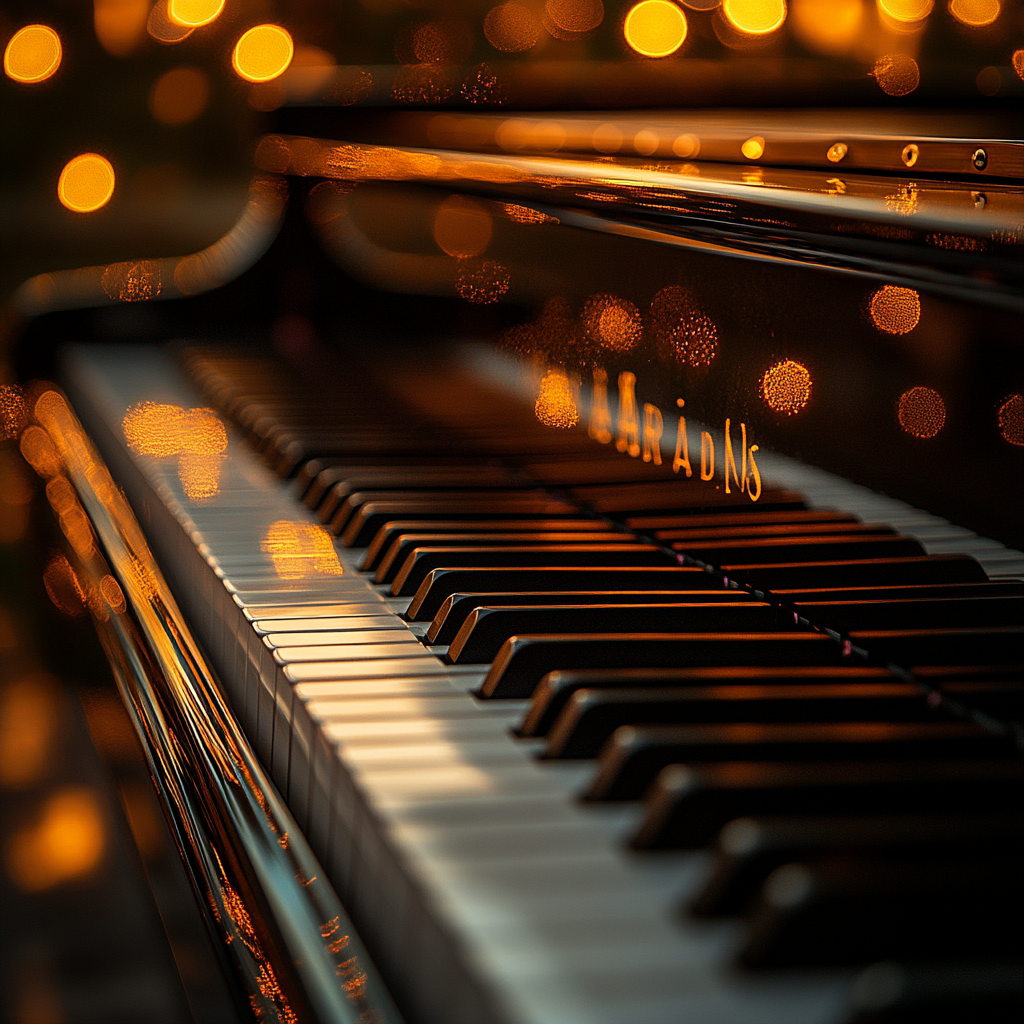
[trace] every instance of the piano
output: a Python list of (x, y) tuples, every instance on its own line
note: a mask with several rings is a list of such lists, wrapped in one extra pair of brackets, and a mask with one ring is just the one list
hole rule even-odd
[[(1024, 679), (1024, 361), (1020, 344), (1024, 149), (1019, 126), (1020, 52), (973, 72), (1008, 42), (996, 32), (1016, 11), (959, 0), (934, 13), (915, 61), (903, 45), (847, 78), (859, 58), (781, 57), (780, 40), (827, 39), (822, 2), (792, 3), (791, 26), (750, 24), (773, 4), (644, 1), (618, 12), (632, 59), (583, 59), (601, 3), (549, 0), (542, 16), (515, 2), (493, 7), (481, 24), (493, 48), (543, 37), (573, 58), (481, 64), (423, 54), (462, 37), (438, 20), (399, 37), (397, 66), (301, 62), (248, 94), (269, 120), (256, 142), (246, 210), (222, 239), (185, 257), (153, 254), (31, 277), (19, 287), (18, 386), (3, 392), (22, 455), (40, 477), (67, 545), (47, 589), (90, 611), (243, 1020), (399, 1024), (867, 1024), (1016, 1019), (1022, 1000), (1020, 943)], [(693, 61), (656, 49), (679, 22), (693, 30)], [(919, 24), (894, 0), (879, 0), (879, 33)]]

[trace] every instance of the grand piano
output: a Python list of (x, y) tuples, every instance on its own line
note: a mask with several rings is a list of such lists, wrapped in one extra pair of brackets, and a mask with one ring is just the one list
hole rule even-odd
[[(399, 63), (334, 63), (325, 49), (273, 77), (233, 56), (251, 105), (264, 113), (244, 213), (223, 238), (182, 258), (153, 253), (30, 277), (17, 291), (19, 388), (7, 387), (4, 406), (67, 543), (45, 568), (48, 592), (91, 613), (242, 1020), (449, 1024), (850, 1024), (1014, 1020), (1021, 1007), (1020, 883), (1024, 597), (1024, 365), (1020, 342), (1024, 151), (1015, 99), (1021, 91), (1020, 11), (996, 1), (790, 3), (652, 0), (621, 6), (552, 0), (415, 20), (389, 36), (383, 7), (351, 15), (369, 42), (387, 34)], [(472, 63), (474, 32), (505, 60)], [(294, 22), (325, 46), (308, 11)]]

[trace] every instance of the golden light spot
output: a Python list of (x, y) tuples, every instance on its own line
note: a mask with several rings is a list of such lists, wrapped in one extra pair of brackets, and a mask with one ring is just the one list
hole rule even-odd
[(438, 246), (450, 256), (466, 258), (480, 255), (487, 247), (492, 237), (492, 218), (486, 207), (480, 202), (465, 196), (454, 195), (447, 198), (439, 205), (434, 221), (434, 237)]
[(314, 524), (281, 520), (271, 524), (260, 548), (270, 555), (276, 572), (282, 579), (299, 579), (309, 575), (332, 576), (342, 575), (343, 571), (329, 534), (321, 527)]
[(751, 160), (755, 160), (759, 159), (763, 156), (765, 148), (765, 141), (762, 137), (756, 136), (748, 139), (743, 142), (741, 146), (741, 151), (744, 157)]
[(1001, 0), (949, 0), (948, 9), (955, 19), (965, 25), (972, 27), (981, 27), (989, 25), (995, 22), (1001, 13)]
[(460, 95), (469, 102), (475, 104), (500, 104), (504, 98), (504, 92), (499, 80), (486, 63), (482, 62), (473, 69), (467, 77), (460, 90)]
[(463, 299), (474, 304), (487, 304), (497, 302), (510, 288), (510, 275), (507, 268), (495, 262), (486, 260), (467, 260), (461, 261), (456, 280), (456, 290)]
[(225, 0), (168, 0), (168, 15), (170, 20), (180, 25), (195, 28), (211, 23), (222, 13), (225, 5)]
[(669, 0), (642, 0), (630, 9), (625, 18), (623, 28), (624, 37), (629, 47), (642, 56), (654, 58), (666, 57), (677, 51), (686, 39), (688, 26), (685, 14), (679, 6)]
[(1017, 49), (1012, 55), (1012, 64), (1015, 71), (1020, 78), (1024, 81), (1024, 49)]
[(871, 73), (884, 93), (891, 96), (904, 96), (914, 91), (920, 83), (920, 69), (914, 58), (904, 54), (890, 54), (881, 57), (877, 60)]
[(596, 30), (603, 21), (605, 13), (602, 0), (546, 0), (544, 11), (544, 24), (550, 34), (559, 39), (569, 39), (578, 38)]
[(283, 74), (290, 64), (294, 55), (294, 46), (290, 34), (282, 27), (270, 23), (251, 28), (240, 37), (233, 50), (232, 59), (233, 68), (240, 77), (251, 82), (264, 82), (273, 80)]
[(603, 348), (616, 352), (625, 352), (634, 348), (642, 336), (642, 319), (638, 309), (633, 303), (610, 294), (599, 294), (588, 297), (581, 312), (581, 320), (590, 337)]
[(63, 467), (62, 459), (48, 433), (41, 427), (33, 425), (26, 428), (22, 434), (19, 447), (24, 458), (41, 477), (48, 478), (61, 472)]
[(877, 5), (880, 11), (894, 20), (901, 23), (908, 24), (920, 21), (927, 17), (932, 11), (934, 0), (877, 0)]
[(915, 183), (899, 186), (895, 192), (886, 196), (887, 209), (891, 212), (906, 216), (910, 216), (916, 212), (918, 203), (918, 189)]
[(68, 617), (76, 618), (86, 614), (86, 594), (67, 558), (63, 554), (55, 553), (45, 567), (43, 575), (44, 586), (51, 601), (58, 610)]
[(138, 454), (159, 458), (180, 454), (184, 427), (184, 410), (178, 406), (144, 402), (130, 408), (123, 419), (122, 426), (126, 441), (130, 449)]
[(542, 28), (540, 21), (526, 5), (510, 0), (491, 9), (484, 18), (483, 27), (484, 34), (490, 44), (496, 49), (503, 52), (523, 52), (534, 47), (540, 39)]
[(700, 140), (695, 136), (689, 133), (678, 136), (673, 143), (673, 151), (675, 155), (684, 158), (695, 156), (699, 153), (700, 145)]
[(903, 393), (898, 401), (898, 418), (900, 425), (905, 432), (920, 439), (928, 439), (937, 435), (945, 424), (946, 412), (944, 403), (938, 392), (926, 387), (914, 387)]
[(826, 154), (828, 160), (833, 163), (837, 163), (842, 161), (848, 153), (848, 147), (846, 143), (839, 142), (832, 145), (828, 150)]
[(864, 0), (791, 0), (791, 23), (796, 36), (805, 47), (818, 52), (833, 54), (847, 53), (856, 43), (864, 19)]
[(448, 65), (432, 63), (423, 63), (401, 67), (395, 75), (392, 86), (392, 94), (398, 102), (430, 104), (442, 103), (454, 94), (459, 84), (459, 77), (456, 69)]
[(59, 686), (56, 680), (47, 674), (38, 673), (23, 677), (7, 684), (0, 691), (0, 788), (21, 788), (37, 782), (45, 776), (54, 748), (60, 711)]
[(122, 57), (132, 53), (144, 37), (149, 13), (149, 0), (93, 0), (95, 34), (102, 47), (113, 56)]
[(650, 321), (652, 332), (667, 355), (676, 362), (696, 368), (710, 365), (718, 353), (717, 329), (713, 321), (702, 312), (686, 290), (680, 286), (668, 286), (655, 294), (650, 307)]
[(787, 11), (785, 0), (722, 0), (722, 13), (729, 23), (740, 32), (749, 35), (767, 35), (779, 29), (786, 19)]
[(461, 22), (451, 22), (433, 21), (419, 26), (412, 37), (412, 52), (416, 61), (427, 63), (459, 63), (466, 60), (472, 51), (473, 41), (472, 35), (465, 24)]
[(535, 415), (543, 425), (554, 428), (567, 429), (579, 423), (579, 413), (574, 399), (572, 386), (565, 373), (559, 370), (549, 370), (540, 382), (538, 397), (535, 404)]
[(599, 152), (608, 154), (616, 152), (621, 148), (623, 140), (622, 132), (617, 126), (611, 123), (606, 123), (599, 126), (592, 134), (592, 146)]
[(179, 43), (191, 36), (195, 29), (177, 22), (170, 17), (168, 0), (156, 0), (149, 13), (146, 25), (146, 30), (153, 39), (165, 45), (171, 45)]
[(1001, 435), (1009, 443), (1016, 446), (1024, 446), (1024, 394), (1013, 394), (1006, 398), (1000, 406), (998, 412), (998, 422)]
[(16, 438), (27, 422), (27, 410), (23, 391), (18, 385), (0, 385), (0, 441)]
[(108, 574), (103, 576), (99, 586), (100, 593), (111, 609), (117, 613), (123, 613), (126, 609), (126, 601), (121, 587), (113, 577)]
[(772, 366), (765, 372), (760, 381), (760, 395), (765, 404), (774, 411), (788, 416), (796, 414), (806, 407), (811, 396), (812, 380), (808, 369), (798, 362), (788, 359)]
[(525, 224), (559, 223), (558, 218), (540, 212), (531, 208), (509, 203), (504, 203), (503, 208), (507, 216), (516, 223)]
[(102, 811), (95, 791), (85, 787), (68, 787), (55, 793), (45, 801), (37, 822), (14, 835), (7, 852), (7, 868), (12, 881), (25, 892), (37, 892), (91, 873), (102, 863), (106, 841)]
[(24, 83), (37, 83), (50, 78), (59, 68), (62, 57), (62, 49), (59, 35), (46, 25), (35, 24), (26, 26), (13, 35), (4, 51), (4, 71), (11, 79)]
[(78, 506), (77, 496), (69, 481), (64, 476), (56, 476), (46, 483), (45, 491), (48, 501), (56, 513), (60, 515), (70, 511)]
[(892, 285), (885, 285), (872, 294), (869, 304), (869, 312), (874, 325), (880, 330), (889, 334), (898, 335), (909, 333), (918, 325), (921, 312), (920, 297), (916, 290)]
[(99, 154), (85, 153), (74, 158), (65, 165), (59, 178), (57, 190), (60, 202), (67, 208), (75, 212), (93, 212), (103, 207), (113, 195), (115, 184), (115, 176), (113, 168), (109, 161)]
[(150, 91), (148, 99), (149, 109), (154, 119), (163, 124), (174, 126), (188, 124), (200, 116), (207, 106), (210, 94), (209, 80), (201, 70), (191, 67), (179, 67), (166, 72), (156, 80)]
[(149, 301), (159, 296), (162, 289), (160, 266), (158, 261), (142, 261), (111, 264), (105, 269), (101, 278), (101, 285), (106, 295), (112, 299), (126, 302)]
[(653, 154), (658, 148), (660, 144), (659, 136), (654, 132), (647, 129), (643, 129), (634, 136), (633, 143), (633, 148), (642, 155), (649, 156)]

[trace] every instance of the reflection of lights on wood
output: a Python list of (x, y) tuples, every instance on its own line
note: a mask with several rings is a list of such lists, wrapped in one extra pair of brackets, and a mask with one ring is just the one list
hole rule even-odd
[(149, 12), (149, 0), (93, 0), (95, 34), (102, 47), (113, 56), (123, 57), (131, 53), (144, 38)]
[(112, 166), (107, 159), (97, 153), (85, 153), (73, 158), (64, 167), (59, 178), (57, 190), (60, 201), (66, 208), (75, 212), (92, 212), (103, 207), (113, 195), (115, 184), (115, 174)]
[(149, 93), (148, 101), (150, 111), (155, 120), (165, 125), (176, 126), (188, 124), (200, 116), (206, 108), (210, 93), (209, 83), (205, 74), (195, 67), (179, 67), (167, 71), (157, 79)]
[(416, 103), (431, 104), (442, 103), (455, 93), (459, 84), (459, 74), (453, 66), (431, 63), (423, 63), (414, 65), (400, 67), (395, 75), (392, 85), (392, 94), (397, 101), (412, 104)]
[(500, 104), (504, 99), (504, 94), (498, 77), (492, 73), (487, 63), (481, 61), (468, 75), (460, 90), (461, 97), (472, 104)]
[(1012, 55), (1012, 65), (1018, 77), (1024, 80), (1024, 49), (1017, 49)]
[(995, 23), (1001, 12), (1001, 5), (1000, 0), (949, 0), (949, 11), (958, 22), (970, 27), (983, 27)]
[(655, 295), (650, 308), (650, 321), (653, 334), (667, 354), (676, 362), (693, 367), (709, 366), (717, 356), (718, 350), (717, 330), (713, 321), (700, 310), (684, 288), (680, 286), (669, 286), (662, 289)]
[(102, 597), (114, 612), (118, 613), (123, 613), (126, 609), (126, 601), (122, 589), (113, 577), (108, 574), (104, 575), (99, 585), (99, 590)]
[(510, 288), (510, 275), (508, 269), (496, 262), (485, 260), (461, 260), (456, 279), (456, 290), (463, 299), (474, 304), (487, 304), (497, 302)]
[(864, 0), (791, 0), (791, 22), (795, 36), (811, 50), (831, 54), (842, 54), (847, 52), (856, 44), (864, 19)]
[(279, 77), (289, 66), (294, 55), (294, 46), (290, 34), (282, 27), (270, 23), (251, 28), (240, 37), (233, 50), (232, 59), (233, 68), (240, 77), (251, 82), (266, 82)]
[(916, 290), (892, 285), (885, 285), (872, 294), (869, 304), (869, 312), (874, 325), (880, 330), (893, 335), (902, 335), (910, 332), (918, 325), (921, 312), (920, 297)]
[(159, 296), (162, 289), (159, 261), (144, 261), (118, 263), (109, 265), (104, 271), (101, 278), (101, 285), (105, 294), (112, 299), (126, 302), (149, 301)]
[(1001, 435), (1008, 443), (1017, 446), (1024, 446), (1024, 394), (1014, 394), (1007, 397), (1000, 406), (998, 412), (998, 422)]
[(170, 20), (180, 25), (195, 28), (211, 23), (222, 13), (225, 5), (225, 0), (168, 0), (168, 15)]
[(647, 156), (652, 155), (659, 148), (660, 142), (659, 136), (654, 132), (647, 129), (643, 129), (634, 136), (633, 143), (633, 147), (637, 153)]
[(44, 586), (51, 601), (60, 612), (72, 619), (84, 615), (86, 608), (86, 594), (73, 569), (65, 556), (58, 553), (53, 555), (44, 570), (43, 577)]
[(11, 789), (24, 787), (37, 782), (45, 776), (56, 736), (59, 714), (59, 685), (53, 677), (37, 672), (9, 683), (0, 690), (0, 787)]
[(531, 208), (511, 203), (504, 203), (502, 208), (511, 221), (522, 224), (530, 224), (559, 223), (558, 218), (540, 212)]
[(829, 162), (838, 163), (844, 159), (848, 152), (848, 147), (846, 143), (841, 142), (837, 142), (828, 149), (826, 155)]
[(787, 11), (785, 0), (722, 0), (722, 12), (729, 24), (740, 32), (749, 35), (767, 35), (779, 29), (786, 19)]
[(946, 417), (945, 405), (939, 393), (927, 387), (914, 387), (903, 393), (898, 401), (898, 419), (901, 427), (906, 433), (921, 439), (928, 439), (937, 435), (944, 425)]
[(685, 158), (696, 156), (699, 152), (700, 146), (700, 140), (695, 136), (688, 133), (684, 133), (676, 138), (673, 142), (673, 151), (678, 157)]
[(611, 123), (606, 123), (599, 126), (592, 134), (591, 143), (596, 151), (608, 154), (617, 152), (622, 147), (623, 139), (621, 130), (615, 125)]
[(15, 834), (9, 848), (7, 862), (8, 871), (15, 884), (24, 891), (35, 892), (87, 875), (102, 863), (105, 847), (105, 834), (103, 816), (96, 794), (87, 787), (70, 787), (52, 794), (44, 804), (38, 821)]
[(59, 35), (52, 29), (44, 25), (35, 24), (23, 27), (11, 37), (4, 51), (4, 71), (14, 81), (28, 84), (40, 82), (50, 78), (59, 68), (62, 57), (62, 49)]
[(758, 160), (763, 156), (765, 149), (765, 141), (763, 137), (755, 136), (744, 141), (741, 146), (741, 151), (744, 157), (751, 160)]
[(885, 197), (887, 209), (891, 212), (906, 216), (916, 213), (918, 201), (918, 188), (914, 182), (907, 185), (900, 185), (895, 192)]
[(884, 14), (896, 21), (905, 24), (910, 24), (921, 21), (931, 13), (934, 0), (877, 0), (878, 9)]
[(276, 572), (282, 579), (298, 579), (308, 575), (331, 576), (342, 575), (343, 570), (329, 534), (319, 525), (281, 520), (271, 524), (260, 548), (270, 555)]
[(581, 315), (582, 322), (590, 337), (604, 349), (616, 352), (625, 352), (633, 349), (640, 340), (642, 332), (642, 319), (638, 309), (633, 303), (613, 295), (600, 294), (589, 297), (585, 303)]
[(549, 370), (540, 382), (538, 397), (535, 404), (535, 415), (543, 425), (554, 428), (567, 429), (576, 425), (580, 420), (571, 384), (564, 372), (560, 370)]
[(33, 425), (26, 428), (21, 437), (19, 448), (24, 458), (41, 477), (48, 478), (60, 473), (63, 467), (62, 460), (52, 440), (46, 431), (38, 426)]
[(434, 235), (437, 245), (451, 257), (471, 257), (480, 255), (490, 242), (492, 233), (492, 217), (483, 203), (465, 196), (454, 195), (445, 199), (438, 207), (434, 221)]
[(9, 439), (16, 438), (25, 425), (27, 418), (27, 412), (23, 390), (18, 385), (0, 385), (0, 441)]
[(688, 26), (685, 15), (678, 5), (667, 0), (642, 0), (630, 9), (625, 18), (623, 27), (624, 37), (630, 48), (640, 55), (653, 58), (665, 57), (677, 51), (687, 37)]
[(771, 366), (763, 375), (760, 382), (760, 394), (766, 405), (774, 411), (787, 415), (795, 415), (806, 407), (810, 398), (812, 383), (810, 372), (801, 363), (788, 359)]
[(877, 60), (871, 73), (877, 82), (882, 91), (891, 96), (904, 96), (914, 91), (920, 83), (920, 71), (917, 62), (911, 57), (905, 54), (887, 54)]
[(484, 18), (483, 27), (484, 34), (491, 46), (502, 52), (523, 52), (534, 47), (540, 39), (542, 28), (539, 20), (527, 5), (510, 0), (491, 9)]

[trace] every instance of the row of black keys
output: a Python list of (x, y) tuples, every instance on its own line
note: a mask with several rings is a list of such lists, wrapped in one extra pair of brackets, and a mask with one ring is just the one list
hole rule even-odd
[[(631, 842), (636, 849), (702, 847), (718, 840), (717, 868), (691, 909), (700, 914), (750, 913), (752, 920), (741, 958), (751, 965), (854, 961), (875, 956), (962, 957), (1012, 954), (1020, 941), (1007, 931), (1007, 907), (1020, 892), (1012, 866), (1021, 842), (1017, 805), (1024, 777), (1006, 738), (930, 710), (919, 688), (878, 667), (854, 666), (834, 639), (806, 628), (808, 621), (830, 627), (886, 659), (930, 667), (918, 671), (942, 702), (961, 701), (999, 718), (1020, 717), (1022, 690), (1019, 647), (1024, 589), (1017, 583), (989, 583), (973, 558), (928, 558), (914, 542), (842, 514), (807, 510), (797, 496), (773, 493), (754, 512), (705, 489), (688, 508), (672, 507), (662, 483), (575, 488), (625, 507), (622, 524), (586, 517), (575, 502), (526, 488), (516, 476), (487, 462), (417, 461), (394, 454), (353, 454), (349, 436), (340, 430), (327, 450), (315, 450), (323, 438), (297, 432), (295, 419), (276, 432), (318, 457), (285, 467), (273, 442), (256, 439), (279, 470), (297, 471), (299, 495), (349, 546), (367, 546), (363, 567), (396, 593), (413, 596), (408, 618), (428, 622), (427, 642), (449, 646), (452, 662), (493, 662), (482, 690), (485, 697), (533, 697), (520, 734), (546, 738), (545, 757), (601, 758), (586, 800), (645, 799), (645, 815)], [(672, 549), (724, 566), (727, 574), (773, 590), (788, 611), (723, 584), (718, 576), (676, 563)], [(437, 446), (421, 432), (411, 448)]]

